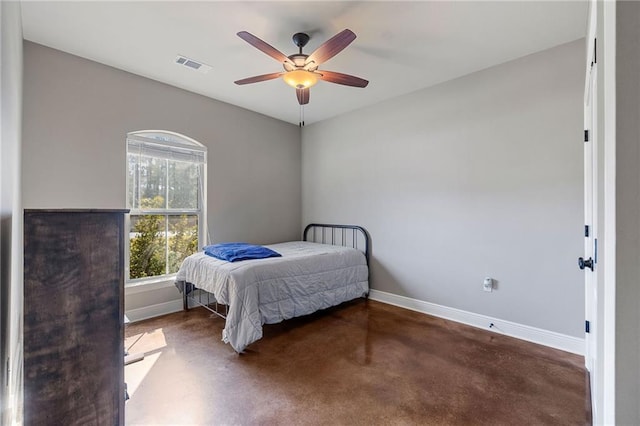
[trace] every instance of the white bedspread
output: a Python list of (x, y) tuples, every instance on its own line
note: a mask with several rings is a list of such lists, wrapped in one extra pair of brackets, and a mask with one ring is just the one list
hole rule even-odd
[(366, 295), (368, 291), (368, 267), (363, 253), (352, 248), (307, 242), (289, 242), (265, 246), (283, 255), (282, 257), (234, 262), (222, 261), (200, 252), (192, 255), (184, 260), (175, 280), (190, 283), (213, 294), (219, 303), (230, 305), (223, 333), (223, 341), (227, 342), (238, 352), (242, 352), (246, 346), (262, 337), (262, 325), (308, 314)]

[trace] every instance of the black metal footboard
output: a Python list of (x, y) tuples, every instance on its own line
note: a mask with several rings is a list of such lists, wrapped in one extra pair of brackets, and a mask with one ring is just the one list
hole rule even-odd
[[(189, 300), (191, 300), (194, 304), (202, 307), (214, 314), (224, 319), (226, 319), (228, 312), (228, 305), (219, 304), (214, 295), (196, 287), (193, 284), (182, 281), (177, 281), (176, 285), (181, 292), (182, 290), (183, 304), (183, 310), (189, 310)], [(223, 305), (224, 307), (224, 313), (220, 310)]]

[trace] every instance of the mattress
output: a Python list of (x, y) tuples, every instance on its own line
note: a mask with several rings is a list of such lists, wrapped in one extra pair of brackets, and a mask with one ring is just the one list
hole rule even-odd
[(286, 319), (309, 314), (365, 295), (369, 292), (367, 263), (363, 253), (353, 248), (300, 241), (267, 245), (265, 246), (279, 253), (282, 257), (241, 261), (232, 263), (217, 259), (200, 252), (192, 255), (185, 259), (176, 277), (176, 281), (191, 283), (197, 287), (213, 294), (218, 302), (229, 305), (229, 309), (222, 338), (240, 353), (249, 345), (262, 337), (262, 325), (276, 323)]

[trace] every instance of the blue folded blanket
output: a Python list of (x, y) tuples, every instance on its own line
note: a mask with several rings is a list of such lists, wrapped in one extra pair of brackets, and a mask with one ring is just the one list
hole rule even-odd
[(282, 255), (266, 247), (237, 242), (233, 242), (231, 243), (223, 243), (206, 246), (204, 248), (205, 254), (226, 261), (233, 262), (251, 259), (260, 259), (274, 257), (280, 257)]

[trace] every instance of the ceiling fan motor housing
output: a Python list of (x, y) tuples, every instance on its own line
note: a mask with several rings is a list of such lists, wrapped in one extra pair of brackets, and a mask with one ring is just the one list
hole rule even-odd
[(290, 64), (291, 63), (285, 62), (283, 65), (286, 71), (290, 71), (303, 68), (306, 62), (308, 55), (304, 54), (294, 54), (287, 57), (295, 64), (295, 67)]

